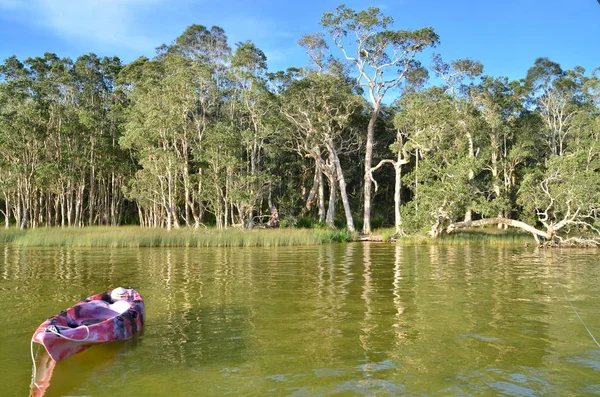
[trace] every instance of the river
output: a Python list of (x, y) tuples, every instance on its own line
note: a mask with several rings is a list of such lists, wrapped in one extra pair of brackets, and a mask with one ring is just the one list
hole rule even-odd
[[(94, 347), (56, 364), (45, 396), (344, 396), (567, 396), (600, 395), (600, 349), (593, 337), (600, 339), (600, 263), (597, 250), (539, 250), (535, 248), (475, 245), (457, 246), (401, 246), (372, 243), (351, 243), (304, 247), (258, 248), (193, 248), (85, 249), (0, 247), (0, 306), (5, 318), (0, 327), (0, 396), (24, 396), (29, 393), (32, 370), (30, 339), (37, 326), (47, 318), (87, 296), (118, 286), (133, 286), (145, 297), (147, 320), (143, 334), (133, 340)], [(43, 350), (33, 346), (38, 359)]]

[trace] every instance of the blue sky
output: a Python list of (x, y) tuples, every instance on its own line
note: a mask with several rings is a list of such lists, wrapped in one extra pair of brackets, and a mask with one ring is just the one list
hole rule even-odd
[[(54, 52), (60, 56), (74, 58), (85, 53), (93, 52), (101, 56), (116, 55), (127, 63), (142, 55), (152, 57), (157, 46), (171, 42), (191, 24), (223, 27), (232, 45), (240, 41), (251, 40), (267, 54), (270, 71), (305, 65), (308, 60), (296, 42), (303, 34), (319, 31), (319, 19), (324, 12), (334, 9), (342, 1), (320, 0), (306, 0), (293, 2), (268, 0), (0, 0), (0, 61), (14, 54), (21, 60), (31, 56), (42, 56), (44, 52)], [(441, 45), (436, 49), (446, 61), (462, 58), (480, 60), (484, 65), (484, 74), (522, 78), (537, 57), (548, 57), (565, 68), (581, 65), (589, 71), (600, 66), (600, 4), (595, 0), (509, 0), (496, 2), (456, 0), (387, 0), (370, 3), (363, 1), (345, 1), (346, 5), (357, 10), (377, 5), (384, 13), (393, 16), (396, 29), (413, 29), (431, 25), (441, 37)]]

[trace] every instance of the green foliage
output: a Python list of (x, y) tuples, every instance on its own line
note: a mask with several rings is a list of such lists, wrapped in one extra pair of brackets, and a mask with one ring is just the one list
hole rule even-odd
[[(344, 230), (367, 203), (361, 203), (370, 168), (379, 186), (372, 198), (372, 218), (363, 230), (384, 226), (393, 214), (394, 170), (389, 164), (402, 164), (401, 209), (403, 232), (419, 235), (438, 232), (464, 218), (506, 217), (525, 222), (550, 239), (600, 235), (598, 212), (600, 205), (600, 81), (597, 70), (590, 74), (580, 67), (567, 70), (547, 58), (538, 58), (523, 81), (511, 81), (504, 77), (482, 76), (483, 64), (470, 58), (445, 62), (437, 54), (430, 68), (444, 83), (424, 88), (429, 73), (415, 57), (419, 51), (436, 46), (440, 39), (431, 27), (412, 30), (393, 29), (393, 19), (374, 7), (356, 11), (342, 5), (324, 14), (321, 23), (329, 37), (319, 32), (300, 39), (313, 64), (268, 74), (266, 54), (249, 40), (231, 47), (222, 28), (191, 25), (170, 44), (161, 46), (153, 59), (142, 57), (124, 66), (118, 58), (85, 54), (73, 60), (50, 53), (26, 59), (8, 58), (0, 66), (0, 206), (3, 217), (26, 227), (100, 225), (134, 221), (159, 227), (197, 226), (208, 222), (222, 229), (234, 225), (247, 228), (268, 218), (272, 207), (278, 208), (283, 226), (311, 229), (325, 241), (346, 241), (353, 235)], [(75, 244), (93, 244), (92, 237), (106, 246), (190, 244), (285, 244), (284, 240), (267, 234), (209, 234), (195, 241), (195, 233), (162, 235), (143, 229), (144, 239), (112, 239), (97, 230), (87, 239), (56, 235)], [(336, 232), (315, 219), (319, 180), (325, 198), (333, 189), (346, 192), (344, 219), (339, 208), (326, 221)], [(50, 232), (24, 233), (8, 231), (4, 240), (55, 244)], [(391, 89), (399, 89), (400, 97), (392, 106), (384, 106), (384, 98)], [(330, 39), (342, 51), (337, 58), (330, 53)]]
[(358, 237), (358, 233), (356, 232), (350, 232), (346, 229), (342, 229), (338, 230), (335, 230), (331, 232), (331, 241), (334, 242), (345, 242), (354, 241)]
[(414, 203), (406, 203), (401, 208), (402, 224), (403, 232), (409, 235), (425, 234), (431, 226), (430, 223), (431, 219), (427, 213), (415, 207)]
[(0, 229), (0, 243), (6, 244), (7, 243), (11, 243), (25, 235), (26, 235), (27, 231), (13, 228), (9, 228), (11, 229)]
[(519, 193), (518, 202), (531, 219), (535, 217), (537, 221), (543, 223), (548, 228), (557, 229), (567, 227), (570, 232), (586, 230), (595, 226), (597, 219), (597, 212), (600, 208), (600, 161), (590, 162), (586, 152), (582, 151), (562, 156), (556, 156), (548, 160), (546, 169), (535, 169), (525, 175)]
[(294, 226), (298, 228), (308, 228), (306, 229), (322, 228), (323, 224), (318, 221), (317, 219), (305, 217), (301, 217), (295, 222)]

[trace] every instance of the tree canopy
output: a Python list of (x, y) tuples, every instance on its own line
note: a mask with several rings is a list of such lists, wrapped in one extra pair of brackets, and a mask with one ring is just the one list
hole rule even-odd
[(170, 43), (159, 46), (154, 58), (141, 57), (126, 65), (117, 58), (85, 54), (74, 60), (49, 53), (27, 59), (7, 58), (0, 66), (0, 216), (6, 227), (71, 226), (137, 224), (147, 227), (262, 227), (316, 223), (371, 233), (372, 227), (395, 226), (397, 235), (425, 233), (435, 236), (477, 224), (521, 228), (541, 242), (568, 242), (597, 245), (600, 239), (600, 68), (589, 72), (578, 66), (568, 70), (544, 56), (537, 59), (521, 80), (486, 75), (483, 63), (470, 58), (445, 61), (436, 53), (430, 63), (422, 54), (441, 42), (434, 28), (402, 29), (376, 6), (357, 11), (342, 5), (322, 15), (321, 30), (298, 39), (309, 61), (283, 71), (269, 71), (267, 55), (250, 40), (231, 45), (223, 28), (192, 25)]

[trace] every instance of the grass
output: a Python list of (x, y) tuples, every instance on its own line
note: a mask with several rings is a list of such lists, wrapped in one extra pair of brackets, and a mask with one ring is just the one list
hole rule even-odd
[[(169, 231), (164, 229), (144, 228), (133, 226), (116, 227), (54, 228), (40, 228), (27, 230), (11, 229), (0, 229), (0, 243), (22, 246), (52, 247), (97, 247), (114, 248), (123, 247), (127, 248), (144, 247), (246, 247), (261, 246), (265, 247), (318, 245), (334, 242), (345, 242), (354, 240), (359, 236), (348, 232), (344, 229), (334, 230), (323, 228), (310, 229), (296, 228), (264, 229), (245, 230), (235, 229), (221, 230), (213, 228), (196, 230), (186, 229), (177, 229)], [(528, 234), (512, 231), (499, 231), (493, 228), (479, 229), (463, 230), (434, 239), (424, 235), (408, 236), (400, 238), (397, 242), (404, 245), (429, 245), (434, 244), (447, 245), (487, 244), (492, 245), (519, 245), (534, 244), (533, 238)], [(374, 234), (381, 235), (384, 241), (392, 241), (395, 232), (393, 228), (376, 229)]]
[[(476, 244), (499, 245), (522, 245), (531, 244), (535, 245), (535, 241), (530, 234), (514, 230), (500, 230), (493, 228), (477, 228), (473, 229), (466, 229), (448, 234), (442, 235), (437, 238), (432, 238), (426, 235), (416, 235), (406, 236), (399, 239), (398, 243), (405, 245), (429, 245), (433, 244), (444, 245), (461, 245)], [(384, 241), (390, 241), (395, 233), (394, 228), (378, 229), (375, 233), (382, 235)]]
[(27, 232), (23, 230), (17, 229), (0, 229), (0, 243), (9, 243), (22, 236), (26, 234)]
[(101, 247), (113, 248), (120, 247), (239, 247), (262, 246), (269, 247), (282, 246), (315, 245), (338, 241), (349, 241), (352, 236), (343, 231), (326, 230), (288, 229), (271, 229), (245, 230), (231, 229), (227, 230), (209, 229), (194, 230), (186, 229), (170, 230), (126, 226), (122, 227), (50, 228), (40, 228), (23, 231), (14, 229), (0, 230), (0, 242), (21, 246)]

